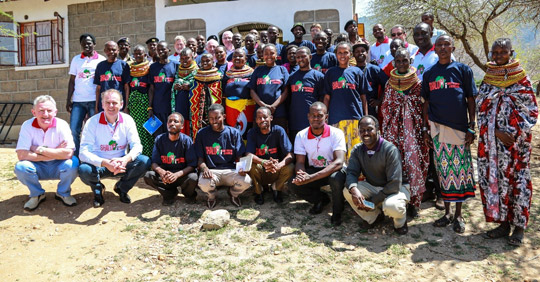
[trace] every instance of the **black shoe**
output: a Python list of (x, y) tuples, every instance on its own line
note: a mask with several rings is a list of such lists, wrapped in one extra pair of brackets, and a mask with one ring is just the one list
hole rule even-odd
[(394, 228), (395, 233), (397, 233), (399, 235), (404, 235), (408, 233), (407, 221), (406, 223), (405, 221), (405, 223), (402, 227), (398, 228)]
[(341, 214), (334, 214), (332, 215), (330, 220), (332, 225), (335, 226), (340, 226), (342, 222)]
[(277, 204), (283, 203), (282, 192), (283, 191), (278, 191), (274, 190), (273, 193), (273, 198), (274, 202), (279, 203)]
[(323, 200), (314, 204), (314, 205), (309, 211), (310, 214), (319, 214), (323, 212), (324, 206), (325, 206), (329, 203), (329, 199), (328, 198), (324, 198)]
[(174, 204), (175, 202), (175, 198), (173, 197), (174, 198), (169, 198), (165, 199), (165, 198), (163, 199), (162, 204), (164, 206), (170, 206)]
[(128, 194), (122, 191), (115, 185), (114, 191), (119, 195), (119, 200), (124, 203), (130, 204), (131, 202), (131, 200)]
[(94, 195), (93, 206), (96, 208), (101, 206), (103, 205), (105, 201), (104, 202), (103, 191), (105, 189), (96, 189), (93, 191)]
[(407, 215), (412, 218), (418, 218), (419, 216), (417, 208), (413, 205), (409, 204), (407, 206)]
[(264, 198), (263, 194), (255, 194), (254, 196), (254, 200), (256, 204), (261, 205), (265, 204), (264, 203)]

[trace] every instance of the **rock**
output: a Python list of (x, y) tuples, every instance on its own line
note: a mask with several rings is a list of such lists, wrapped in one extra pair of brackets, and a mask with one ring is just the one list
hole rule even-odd
[(36, 229), (40, 229), (40, 225), (35, 225), (34, 224), (33, 229), (38, 230)]
[(163, 255), (158, 255), (158, 260), (162, 261), (165, 260), (165, 256)]
[(109, 223), (108, 222), (108, 220), (106, 219), (104, 219), (100, 222), (103, 224)]
[(207, 230), (214, 230), (222, 228), (228, 224), (230, 220), (230, 215), (228, 211), (222, 209), (209, 212), (205, 218), (203, 218), (202, 223), (203, 221), (202, 229)]

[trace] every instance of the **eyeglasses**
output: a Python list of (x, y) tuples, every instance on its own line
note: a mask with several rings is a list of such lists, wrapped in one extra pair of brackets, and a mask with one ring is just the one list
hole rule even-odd
[(402, 33), (391, 33), (391, 36), (394, 37), (400, 36), (404, 34), (405, 33), (400, 32)]

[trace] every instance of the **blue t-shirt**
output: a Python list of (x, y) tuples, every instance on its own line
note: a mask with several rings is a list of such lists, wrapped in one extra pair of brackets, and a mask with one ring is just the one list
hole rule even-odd
[(358, 120), (364, 115), (362, 107), (362, 103), (360, 95), (366, 95), (371, 89), (365, 75), (362, 70), (356, 67), (349, 67), (345, 69), (340, 67), (334, 67), (329, 69), (325, 75), (324, 83), (325, 87), (325, 94), (330, 95), (329, 114), (329, 124), (335, 124), (342, 120)]
[(188, 136), (182, 133), (179, 134), (179, 139), (175, 141), (171, 141), (168, 136), (168, 133), (161, 133), (155, 140), (152, 156), (152, 163), (156, 163), (162, 168), (169, 171), (176, 172), (182, 170), (188, 166), (197, 167), (197, 158), (194, 145), (192, 139)]
[(383, 91), (389, 78), (379, 66), (371, 63), (367, 63), (365, 67), (359, 67), (364, 73), (366, 77), (371, 88), (371, 91), (368, 92), (366, 98), (368, 102), (368, 110), (370, 115), (377, 115), (375, 107), (369, 106), (370, 99), (378, 99), (379, 87), (382, 87)]
[(234, 169), (236, 160), (244, 155), (245, 151), (245, 147), (240, 132), (236, 129), (225, 125), (223, 132), (217, 132), (212, 129), (211, 126), (207, 126), (199, 130), (195, 142), (196, 153), (198, 158), (203, 158), (208, 168), (213, 169)]
[(255, 68), (256, 64), (256, 62), (258, 59), (256, 53), (251, 54), (247, 54), (247, 51), (246, 54), (246, 64), (253, 68)]
[(226, 74), (223, 76), (222, 83), (223, 93), (224, 97), (231, 97), (235, 96), (241, 99), (251, 99), (250, 92), (250, 88), (247, 86), (250, 81), (250, 77), (240, 78), (229, 78)]
[(338, 66), (338, 63), (336, 55), (334, 53), (326, 52), (322, 55), (318, 55), (316, 52), (312, 54), (311, 65), (312, 68), (323, 73), (323, 74), (326, 73), (329, 68), (332, 67)]
[(424, 99), (429, 100), (429, 107), (428, 112), (430, 120), (463, 132), (467, 132), (468, 124), (468, 108), (467, 97), (473, 97), (477, 95), (477, 90), (475, 84), (472, 69), (466, 65), (458, 62), (453, 61), (445, 65), (437, 63), (424, 72), (421, 91)]
[[(115, 89), (122, 93), (123, 99), (126, 102), (126, 93), (124, 93), (124, 85), (130, 82), (131, 77), (130, 74), (130, 67), (125, 61), (121, 60), (116, 60), (115, 62), (111, 63), (105, 60), (99, 63), (96, 68), (93, 84), (101, 86), (100, 92), (102, 93), (110, 89)], [(99, 110), (102, 111), (101, 102), (101, 97), (99, 97), (97, 102)]]
[(299, 70), (299, 66), (297, 65), (291, 66), (289, 63), (289, 74), (291, 74)]
[(215, 67), (217, 68), (219, 73), (221, 73), (221, 77), (222, 76), (226, 73), (228, 64), (227, 62), (224, 64), (220, 64), (216, 63)]
[(293, 131), (299, 131), (309, 126), (307, 116), (309, 112), (309, 107), (315, 102), (320, 100), (320, 96), (324, 93), (324, 76), (321, 72), (311, 69), (307, 71), (298, 70), (291, 75), (287, 84), (290, 85), (291, 92), (290, 93), (290, 107), (288, 123), (289, 123), (289, 129)]
[[(254, 90), (263, 102), (269, 105), (274, 103), (280, 96), (289, 78), (289, 74), (284, 66), (279, 66), (269, 67), (264, 65), (256, 68), (253, 73), (250, 81), (248, 85), (249, 88)], [(274, 113), (274, 117), (286, 117), (285, 105), (282, 102), (277, 108)]]
[(152, 107), (154, 112), (159, 113), (164, 113), (169, 114), (171, 111), (171, 93), (175, 78), (176, 73), (180, 64), (179, 62), (175, 61), (170, 61), (166, 64), (162, 64), (158, 62), (154, 62), (150, 67), (149, 73), (150, 79), (150, 83), (154, 85), (154, 91)]
[(332, 45), (327, 48), (327, 52), (334, 53), (335, 49), (335, 45)]
[(282, 49), (281, 54), (280, 52), (282, 59), (282, 63), (286, 63), (288, 62), (287, 53), (287, 48), (290, 45), (295, 45), (299, 47), (305, 46), (309, 48), (311, 52), (312, 53), (316, 52), (316, 47), (313, 42), (312, 42), (308, 40), (302, 40), (302, 42), (298, 43), (294, 42), (294, 41), (288, 44), (287, 47), (284, 47)]
[(129, 84), (130, 88), (130, 92), (137, 91), (143, 94), (147, 94), (148, 92), (149, 82), (149, 78), (148, 74), (140, 77), (131, 77), (131, 80)]
[(248, 133), (247, 138), (246, 152), (251, 153), (262, 159), (268, 159), (272, 158), (281, 161), (288, 153), (292, 152), (292, 145), (284, 129), (277, 125), (273, 125), (268, 134), (262, 134), (259, 128), (257, 127), (252, 128)]
[[(275, 44), (276, 48), (276, 53), (277, 57), (276, 62), (277, 65), (281, 65), (286, 62), (283, 60), (282, 53), (284, 49), (285, 49), (283, 44), (277, 43)], [(286, 57), (285, 55), (285, 59), (286, 61)]]

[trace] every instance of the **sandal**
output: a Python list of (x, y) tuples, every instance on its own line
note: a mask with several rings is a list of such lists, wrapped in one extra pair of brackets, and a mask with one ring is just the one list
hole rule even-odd
[(443, 227), (448, 226), (452, 221), (452, 217), (454, 216), (450, 215), (447, 217), (445, 214), (444, 216), (436, 220), (433, 224), (434, 227)]
[(508, 242), (509, 245), (516, 246), (521, 246), (524, 236), (524, 231), (522, 228), (520, 233), (519, 229), (517, 233), (516, 234), (516, 229), (520, 228), (518, 227), (517, 226), (514, 230), (513, 234), (509, 237)]
[(453, 230), (457, 233), (464, 233), (465, 231), (465, 226), (464, 219), (461, 217), (457, 217), (453, 222)]
[(510, 227), (511, 226), (502, 224), (497, 227), (491, 230), (490, 230), (483, 234), (483, 238), (488, 239), (496, 239), (506, 237), (510, 234)]

